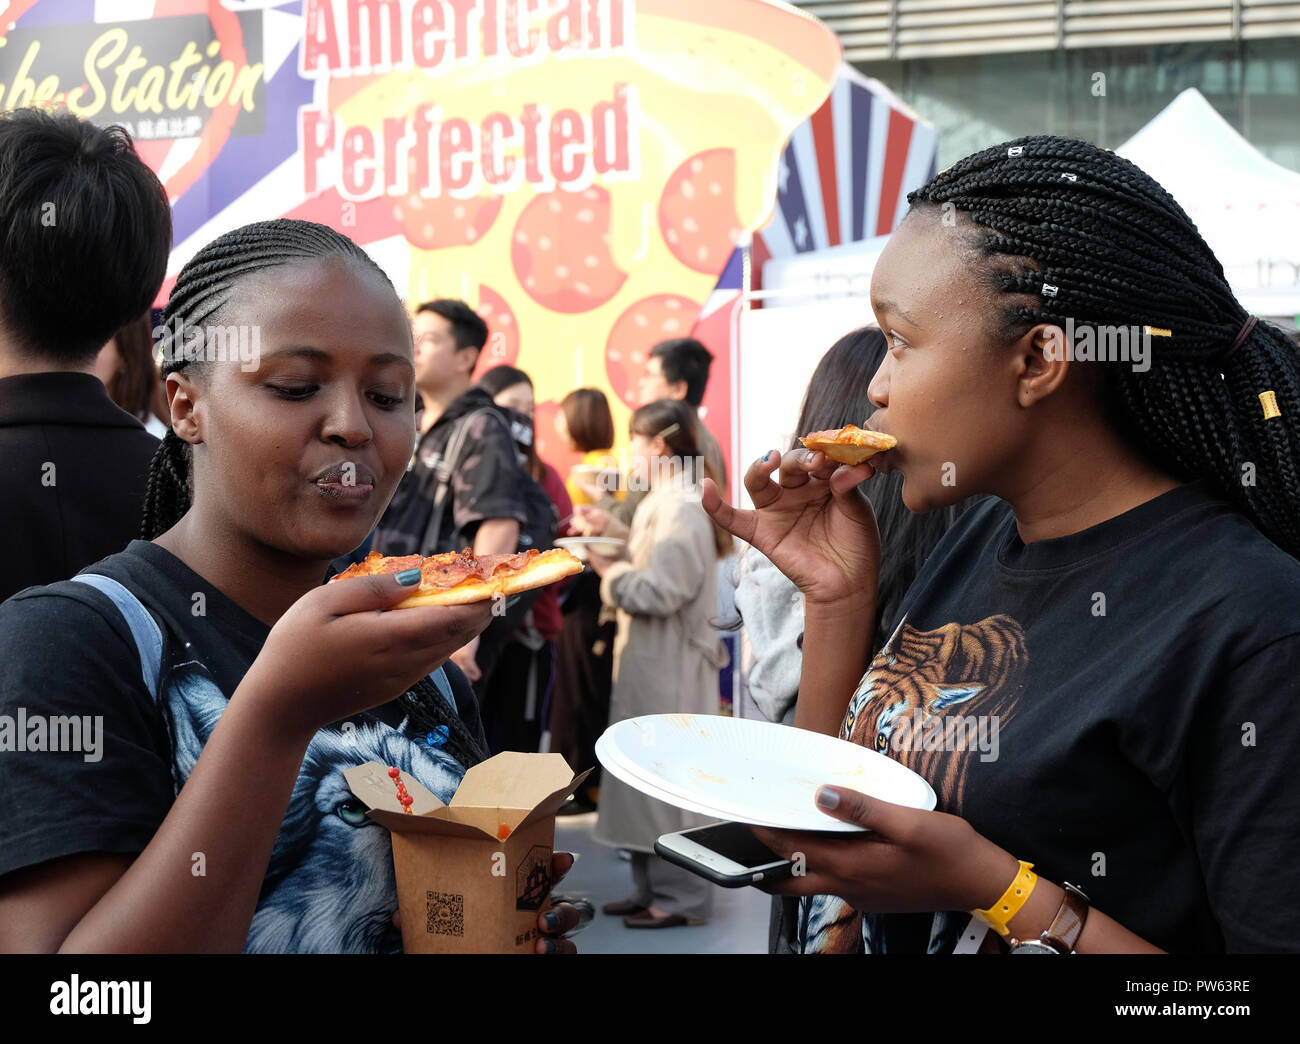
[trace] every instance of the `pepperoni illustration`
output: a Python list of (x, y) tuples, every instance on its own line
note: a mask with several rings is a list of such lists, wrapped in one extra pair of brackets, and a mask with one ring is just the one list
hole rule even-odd
[(664, 241), (677, 260), (694, 271), (715, 275), (723, 271), (741, 231), (741, 224), (735, 213), (735, 152), (728, 148), (701, 151), (682, 162), (669, 178), (659, 204), (659, 224)]
[(628, 276), (615, 267), (610, 250), (611, 199), (608, 191), (595, 185), (579, 193), (555, 192), (536, 197), (526, 205), (516, 224), (512, 239), (512, 262), (519, 283), (535, 302), (553, 311), (570, 314), (590, 311), (614, 297)]
[[(427, 250), (472, 245), (480, 241), (494, 223), (501, 209), (503, 198), (492, 192), (472, 199), (458, 199), (445, 195), (429, 198), (420, 195), (418, 191), (413, 191), (394, 204), (393, 210), (407, 240), (414, 247)], [(415, 163), (411, 160), (409, 166), (411, 184), (415, 184)]]
[(628, 406), (639, 406), (639, 380), (644, 373), (650, 349), (661, 340), (689, 336), (701, 306), (685, 297), (673, 294), (660, 294), (644, 298), (629, 306), (614, 323), (606, 343), (605, 360), (606, 372), (613, 390)]

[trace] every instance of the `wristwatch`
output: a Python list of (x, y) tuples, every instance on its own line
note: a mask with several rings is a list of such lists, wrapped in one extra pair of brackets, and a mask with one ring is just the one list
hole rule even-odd
[(1062, 902), (1050, 926), (1035, 940), (1022, 941), (1013, 937), (1008, 940), (1011, 954), (1072, 954), (1084, 927), (1091, 901), (1083, 891), (1070, 883), (1063, 882), (1064, 893)]

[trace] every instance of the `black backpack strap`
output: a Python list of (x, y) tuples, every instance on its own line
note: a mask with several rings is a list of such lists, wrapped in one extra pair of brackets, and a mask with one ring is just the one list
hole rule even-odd
[(425, 553), (425, 549), (436, 553), (442, 523), (450, 493), (452, 477), (463, 453), (470, 422), (476, 417), (483, 414), (496, 415), (505, 426), (507, 434), (513, 446), (513, 434), (510, 430), (507, 422), (495, 406), (479, 408), (465, 415), (458, 423), (447, 444), (446, 449), (433, 468), (434, 483), (432, 500), (433, 506), (431, 516), (420, 545), (420, 553)]

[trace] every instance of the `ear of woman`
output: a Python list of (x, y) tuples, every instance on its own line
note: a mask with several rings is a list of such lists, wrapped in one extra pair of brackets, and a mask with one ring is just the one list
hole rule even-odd
[(193, 367), (190, 373), (173, 372), (166, 377), (165, 385), (171, 416), (172, 430), (183, 441), (192, 445), (202, 442), (200, 426), (195, 415), (195, 409), (200, 392), (197, 385), (198, 367)]
[(1056, 393), (1063, 387), (1072, 368), (1065, 350), (1065, 334), (1058, 326), (1041, 323), (1025, 334), (1021, 340), (1022, 346), (1020, 358), (1021, 371), (1017, 386), (1017, 397), (1021, 406), (1030, 407)]

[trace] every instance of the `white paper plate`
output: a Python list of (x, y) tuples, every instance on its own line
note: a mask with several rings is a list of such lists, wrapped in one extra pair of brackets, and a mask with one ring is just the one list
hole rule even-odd
[(615, 777), (644, 793), (689, 811), (744, 823), (788, 829), (850, 832), (862, 829), (827, 815), (815, 805), (815, 791), (823, 784), (843, 786), (901, 805), (928, 810), (935, 808), (936, 796), (927, 781), (901, 764), (870, 749), (828, 736), (769, 722), (723, 716), (672, 714), (644, 716), (619, 722), (607, 729), (595, 746), (598, 759)]
[(723, 818), (714, 808), (676, 793), (665, 791), (640, 775), (618, 755), (607, 739), (608, 731), (595, 744), (595, 753), (604, 770), (628, 785), (644, 794), (679, 808), (716, 819)]
[(634, 765), (622, 757), (608, 737), (608, 732), (595, 743), (595, 754), (605, 770), (629, 786), (648, 796), (682, 809), (715, 819), (720, 819), (769, 827), (851, 833), (860, 832), (858, 828), (815, 811), (810, 816), (796, 822), (789, 817), (775, 819), (757, 814), (746, 814), (722, 808), (715, 801), (707, 802), (702, 798), (695, 798), (679, 789), (665, 789), (639, 772)]
[(606, 558), (617, 558), (621, 553), (626, 544), (623, 539), (604, 537), (580, 537), (557, 538), (554, 542), (554, 546), (568, 550), (576, 557), (585, 561), (588, 549)]

